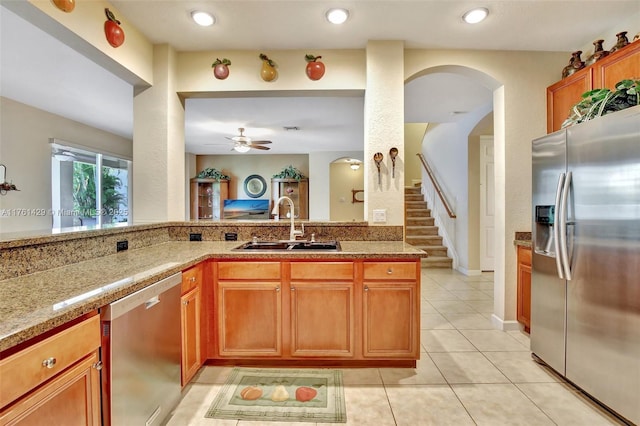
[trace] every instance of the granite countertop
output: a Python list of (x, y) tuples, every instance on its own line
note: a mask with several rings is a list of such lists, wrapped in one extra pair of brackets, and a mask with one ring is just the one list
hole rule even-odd
[(530, 232), (516, 232), (515, 234), (514, 245), (519, 246), (527, 247), (531, 247), (532, 245), (531, 241), (532, 237), (532, 233)]
[(199, 242), (171, 241), (148, 247), (126, 251), (40, 272), (0, 281), (0, 352), (8, 349), (103, 306), (207, 259), (279, 259), (283, 258), (296, 259), (414, 259), (427, 256), (425, 252), (401, 241), (340, 241), (342, 252), (252, 252), (232, 251), (243, 241), (221, 241)]

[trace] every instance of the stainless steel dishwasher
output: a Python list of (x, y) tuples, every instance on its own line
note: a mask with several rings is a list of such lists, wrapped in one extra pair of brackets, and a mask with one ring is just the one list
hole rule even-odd
[(102, 322), (103, 360), (105, 367), (103, 374), (103, 394), (108, 398), (103, 398), (103, 415), (105, 423), (113, 426), (128, 425), (157, 425), (162, 423), (178, 403), (181, 396), (181, 342), (180, 307), (181, 273), (178, 273), (114, 302), (102, 310), (101, 315)]

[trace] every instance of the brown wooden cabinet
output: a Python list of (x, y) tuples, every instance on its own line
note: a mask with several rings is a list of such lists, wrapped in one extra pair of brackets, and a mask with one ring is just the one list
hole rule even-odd
[(419, 262), (365, 262), (363, 266), (364, 273), (363, 302), (363, 355), (367, 357), (388, 358), (412, 358), (417, 359), (419, 355), (419, 335), (420, 297), (418, 288)]
[(185, 386), (197, 372), (204, 362), (201, 345), (202, 339), (202, 326), (207, 323), (203, 319), (202, 310), (203, 274), (204, 266), (200, 264), (183, 271), (181, 289), (181, 337), (182, 341), (181, 346), (181, 374), (182, 386)]
[(530, 330), (531, 306), (531, 248), (518, 245), (517, 248), (517, 320), (524, 325), (524, 330), (528, 333)]
[(291, 264), (290, 305), (290, 349), (292, 357), (341, 357), (352, 358), (355, 354), (355, 312), (354, 289), (354, 269), (353, 262), (297, 262)]
[(260, 358), (276, 363), (287, 360), (299, 363), (330, 362), (339, 365), (371, 365), (371, 361), (407, 366), (419, 359), (420, 303), (420, 260), (371, 262), (359, 260), (331, 260), (327, 259), (297, 260), (280, 259), (276, 261), (253, 261), (219, 260), (213, 263), (214, 286), (216, 293), (217, 319), (216, 323), (217, 351), (214, 357), (218, 359), (250, 360), (255, 363)]
[(640, 42), (634, 42), (591, 65), (552, 85), (547, 88), (547, 132), (550, 133), (561, 129), (562, 124), (570, 115), (571, 107), (580, 101), (583, 93), (593, 89), (604, 88), (615, 90), (615, 84), (626, 78), (638, 78), (640, 74)]
[[(284, 196), (291, 198), (294, 204), (295, 212), (295, 219), (309, 219), (309, 210), (308, 179), (300, 179), (300, 180), (288, 178), (271, 178), (271, 185), (272, 192), (271, 203), (271, 210), (273, 210), (273, 204), (277, 201), (279, 197)], [(289, 206), (285, 201), (279, 205), (279, 219), (286, 218), (289, 211)]]
[(231, 261), (217, 263), (217, 281), (216, 303), (217, 307), (218, 353), (220, 357), (249, 357), (280, 356), (282, 352), (282, 300), (280, 262), (253, 262)]
[(0, 425), (40, 425), (44, 424), (61, 425), (101, 425), (100, 402), (100, 365), (98, 351), (100, 344), (100, 327), (99, 316), (95, 315), (0, 360)]
[(201, 178), (191, 178), (191, 220), (219, 220), (223, 217), (222, 213), (224, 205), (224, 200), (228, 199), (229, 195), (229, 180), (221, 180)]

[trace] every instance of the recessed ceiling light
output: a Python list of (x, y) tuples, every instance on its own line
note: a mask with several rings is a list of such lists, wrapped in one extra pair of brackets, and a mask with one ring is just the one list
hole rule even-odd
[(337, 24), (342, 24), (347, 20), (349, 16), (349, 12), (347, 9), (339, 8), (335, 8), (327, 11), (326, 14), (326, 18), (330, 23)]
[(489, 12), (487, 8), (477, 8), (469, 11), (464, 14), (462, 18), (465, 22), (470, 24), (474, 24), (478, 23), (482, 21), (488, 16)]
[(203, 26), (212, 26), (215, 21), (214, 17), (210, 14), (206, 12), (200, 11), (192, 11), (191, 14), (192, 18), (198, 25)]

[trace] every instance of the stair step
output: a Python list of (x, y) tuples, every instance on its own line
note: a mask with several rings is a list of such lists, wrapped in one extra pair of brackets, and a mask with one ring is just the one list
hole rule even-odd
[(426, 208), (424, 209), (411, 209), (407, 208), (406, 210), (405, 208), (405, 217), (430, 217), (431, 215), (431, 210)]
[(448, 256), (447, 251), (447, 247), (443, 246), (439, 246), (419, 245), (414, 245), (414, 247), (416, 247), (426, 252), (429, 256), (430, 257), (446, 257)]
[(417, 236), (434, 235), (438, 235), (438, 226), (406, 226), (406, 236)]
[(412, 245), (417, 246), (442, 246), (443, 240), (441, 236), (437, 235), (406, 235), (406, 242)]
[(405, 194), (404, 197), (405, 201), (424, 201), (422, 194)]
[(405, 201), (405, 208), (408, 209), (427, 209), (427, 202), (425, 201)]
[(406, 225), (409, 229), (409, 227), (420, 226), (434, 226), (435, 220), (435, 218), (431, 217), (406, 217), (405, 219)]
[(445, 257), (428, 257), (421, 259), (421, 267), (426, 269), (431, 268), (447, 268), (452, 269), (452, 259)]

